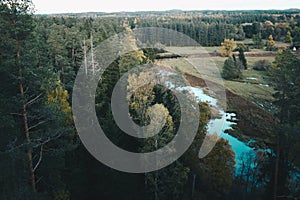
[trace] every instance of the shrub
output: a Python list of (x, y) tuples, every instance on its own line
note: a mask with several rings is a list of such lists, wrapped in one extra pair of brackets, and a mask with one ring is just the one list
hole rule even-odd
[(259, 71), (267, 71), (271, 66), (271, 62), (267, 60), (260, 60), (256, 62), (255, 62), (253, 66), (253, 69)]

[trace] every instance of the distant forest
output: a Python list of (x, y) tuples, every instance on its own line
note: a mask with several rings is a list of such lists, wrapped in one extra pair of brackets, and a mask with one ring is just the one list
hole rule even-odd
[[(287, 10), (249, 11), (181, 11), (149, 12), (133, 12), (111, 13), (92, 13), (47, 15), (46, 18), (57, 17), (71, 17), (82, 18), (86, 20), (89, 19), (96, 22), (100, 19), (104, 21), (112, 19), (119, 24), (124, 23), (124, 19), (127, 19), (131, 28), (140, 27), (160, 27), (172, 29), (183, 33), (189, 36), (198, 42), (203, 46), (219, 46), (225, 38), (241, 41), (247, 38), (252, 39), (253, 35), (261, 34), (262, 39), (268, 39), (269, 35), (272, 35), (276, 41), (285, 41), (286, 34), (290, 32), (295, 44), (299, 46), (299, 25), (300, 17), (298, 9), (291, 9)], [(37, 15), (41, 17), (45, 15)]]

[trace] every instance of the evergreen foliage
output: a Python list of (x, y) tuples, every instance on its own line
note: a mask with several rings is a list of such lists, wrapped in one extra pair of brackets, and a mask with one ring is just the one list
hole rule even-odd
[(222, 77), (227, 80), (240, 79), (242, 76), (242, 74), (240, 70), (237, 65), (236, 61), (231, 57), (230, 57), (225, 60), (224, 65), (222, 71)]

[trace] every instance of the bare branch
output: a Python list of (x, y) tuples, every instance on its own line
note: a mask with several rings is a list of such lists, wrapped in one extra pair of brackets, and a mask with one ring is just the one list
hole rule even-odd
[(33, 103), (41, 97), (43, 93), (41, 93), (33, 99), (26, 103), (26, 107), (28, 105), (34, 104)]
[(21, 113), (11, 113), (9, 114), (14, 115), (23, 116)]
[(36, 182), (37, 185), (41, 180), (43, 177), (43, 176), (39, 178)]
[(53, 140), (57, 139), (62, 136), (62, 132), (61, 134), (59, 134), (56, 136), (52, 138), (49, 137), (48, 139), (41, 144), (40, 154), (39, 159), (37, 163), (33, 169), (34, 173), (40, 164), (42, 160), (43, 156), (43, 149), (44, 145)]
[(38, 144), (32, 147), (35, 148), (36, 148), (42, 145), (44, 145), (50, 142), (51, 141), (55, 140), (62, 136), (62, 133), (61, 133), (57, 135), (51, 138), (52, 137), (48, 137), (48, 139), (43, 142)]
[(25, 95), (28, 91), (29, 89), (27, 86), (24, 92)]
[(42, 160), (43, 152), (43, 143), (41, 146), (40, 155), (39, 159), (37, 163), (33, 169), (33, 171), (34, 173), (40, 164)]
[(43, 124), (47, 122), (46, 120), (42, 121), (37, 123), (37, 124), (30, 127), (29, 126), (29, 130), (30, 130), (37, 127), (38, 126)]
[[(46, 139), (43, 143), (42, 140), (42, 138), (31, 140), (31, 143), (33, 143), (40, 142), (34, 146), (33, 147), (33, 148), (37, 148), (41, 146), (46, 144), (51, 141), (57, 139), (62, 136), (62, 132), (61, 134), (59, 134), (51, 138), (50, 137)], [(27, 145), (29, 144), (27, 143), (23, 143), (17, 146), (15, 146), (13, 145), (17, 142), (17, 138), (13, 141), (8, 145), (7, 145), (9, 149), (2, 152), (0, 152), (1, 153), (10, 153), (14, 151)]]

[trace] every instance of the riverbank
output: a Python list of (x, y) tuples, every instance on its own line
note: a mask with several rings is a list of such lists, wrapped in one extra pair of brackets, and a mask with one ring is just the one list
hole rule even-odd
[[(263, 109), (252, 102), (238, 95), (231, 91), (226, 87), (225, 90), (227, 101), (227, 112), (236, 113), (237, 117), (237, 124), (233, 125), (233, 129), (226, 131), (231, 135), (235, 137), (244, 142), (248, 142), (250, 146), (257, 148), (269, 148), (274, 146), (276, 135), (274, 135), (272, 129), (275, 125), (277, 123), (272, 114)], [(204, 88), (207, 84), (221, 87), (219, 84), (197, 77), (187, 73), (185, 73), (184, 76), (187, 82), (193, 86), (196, 86)], [(218, 93), (218, 90), (213, 92)], [(256, 142), (249, 142), (253, 140)]]

